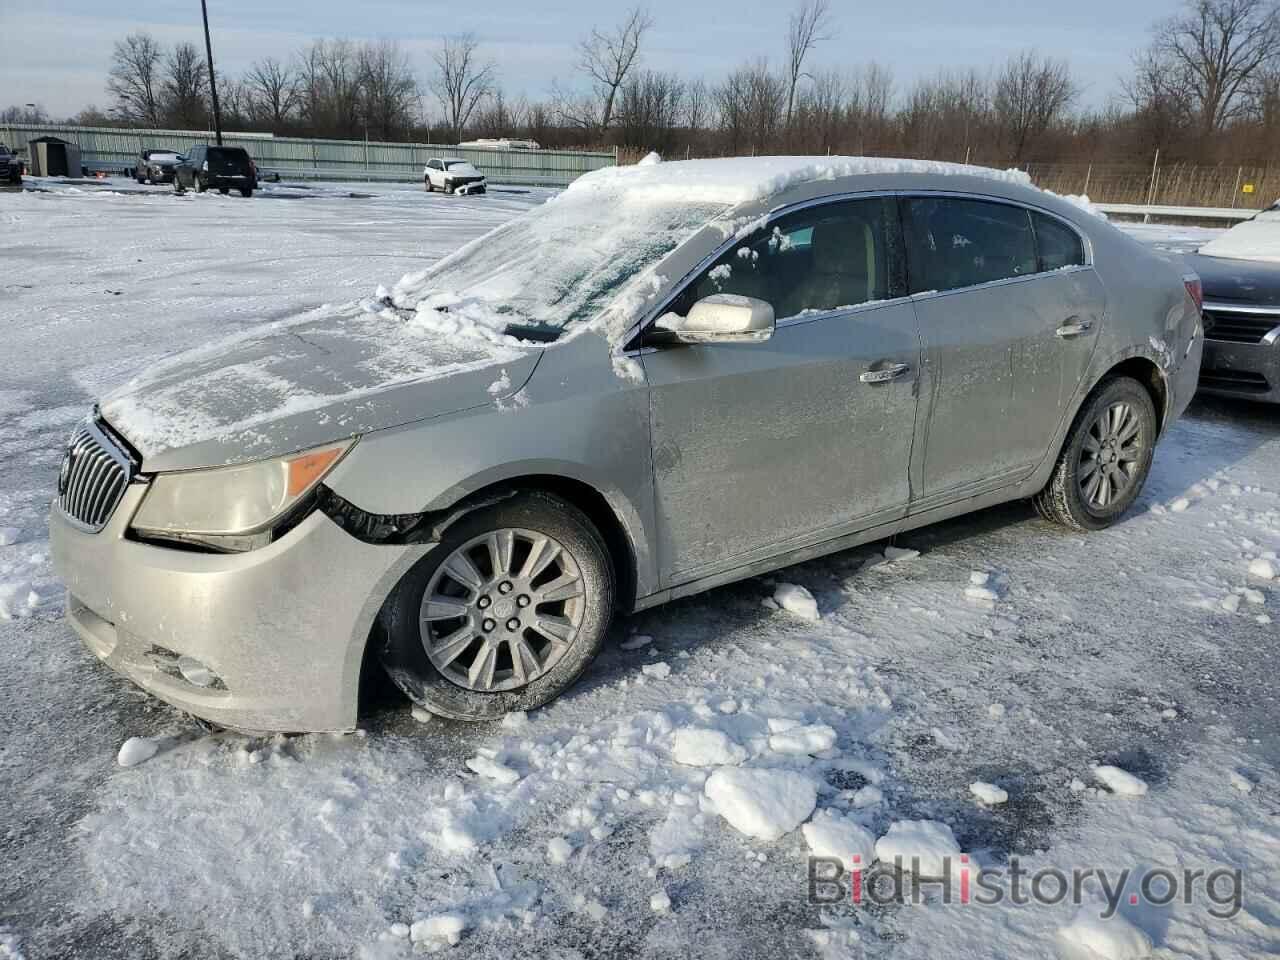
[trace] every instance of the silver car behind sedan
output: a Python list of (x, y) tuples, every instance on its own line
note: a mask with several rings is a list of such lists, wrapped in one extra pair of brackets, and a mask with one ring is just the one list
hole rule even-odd
[(1028, 186), (1023, 175), (941, 164), (849, 158), (758, 158), (615, 167), (583, 177), (565, 192), (368, 302), (310, 312), (168, 360), (106, 398), (73, 437), (60, 474), (50, 533), (72, 624), (98, 658), (163, 699), (217, 724), (249, 730), (343, 730), (355, 726), (362, 671), (380, 663), (409, 697), (444, 717), (483, 719), (544, 704), (571, 685), (602, 645), (611, 617), (994, 504), (1030, 497), (1045, 517), (1080, 531), (1111, 526), (1138, 497), (1157, 443), (1195, 390), (1202, 349), (1198, 281), (1081, 207)]

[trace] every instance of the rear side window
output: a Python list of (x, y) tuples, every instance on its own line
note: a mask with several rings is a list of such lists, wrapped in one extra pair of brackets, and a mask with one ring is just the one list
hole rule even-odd
[(946, 291), (1036, 273), (1038, 264), (1030, 211), (1018, 206), (963, 198), (919, 197), (906, 200), (907, 242), (911, 293)]
[(778, 320), (814, 312), (826, 312), (901, 295), (905, 285), (897, 254), (897, 222), (893, 201), (882, 198), (838, 202), (806, 208), (777, 219), (730, 248), (685, 289), (669, 309), (683, 317), (697, 300), (720, 292), (755, 297), (771, 304)]
[(1040, 272), (1052, 271), (1071, 266), (1083, 265), (1085, 261), (1083, 245), (1078, 235), (1064, 223), (1046, 215), (1033, 212), (1032, 219), (1037, 247)]

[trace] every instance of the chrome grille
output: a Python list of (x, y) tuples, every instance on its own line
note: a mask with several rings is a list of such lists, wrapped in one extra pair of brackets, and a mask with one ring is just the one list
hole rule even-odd
[(1274, 342), (1280, 335), (1280, 311), (1273, 308), (1252, 309), (1214, 304), (1206, 304), (1204, 308), (1204, 327), (1206, 339), (1224, 342), (1247, 344), (1259, 344), (1265, 342)]
[(58, 478), (59, 504), (67, 516), (92, 532), (101, 531), (119, 503), (136, 469), (131, 458), (97, 422), (90, 420), (80, 426), (71, 439)]

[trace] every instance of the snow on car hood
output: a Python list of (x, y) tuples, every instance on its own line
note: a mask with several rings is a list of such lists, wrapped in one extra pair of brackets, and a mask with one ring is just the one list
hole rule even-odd
[(1261, 212), (1254, 218), (1234, 226), (1224, 234), (1201, 247), (1198, 252), (1206, 256), (1280, 263), (1280, 210), (1272, 208)]
[(264, 458), (311, 447), (337, 439), (504, 400), (523, 387), (540, 357), (540, 348), (472, 322), (430, 309), (404, 316), (377, 303), (322, 308), (291, 319), (265, 324), (160, 362), (102, 400), (99, 412), (144, 456), (144, 470), (190, 469)]

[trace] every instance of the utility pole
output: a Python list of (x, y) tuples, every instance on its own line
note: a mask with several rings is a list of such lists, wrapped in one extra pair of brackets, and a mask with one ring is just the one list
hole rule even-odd
[(215, 137), (216, 144), (221, 146), (223, 142), (222, 137), (219, 106), (216, 88), (216, 83), (208, 20), (206, 0), (201, 0), (201, 3), (209, 76)]

